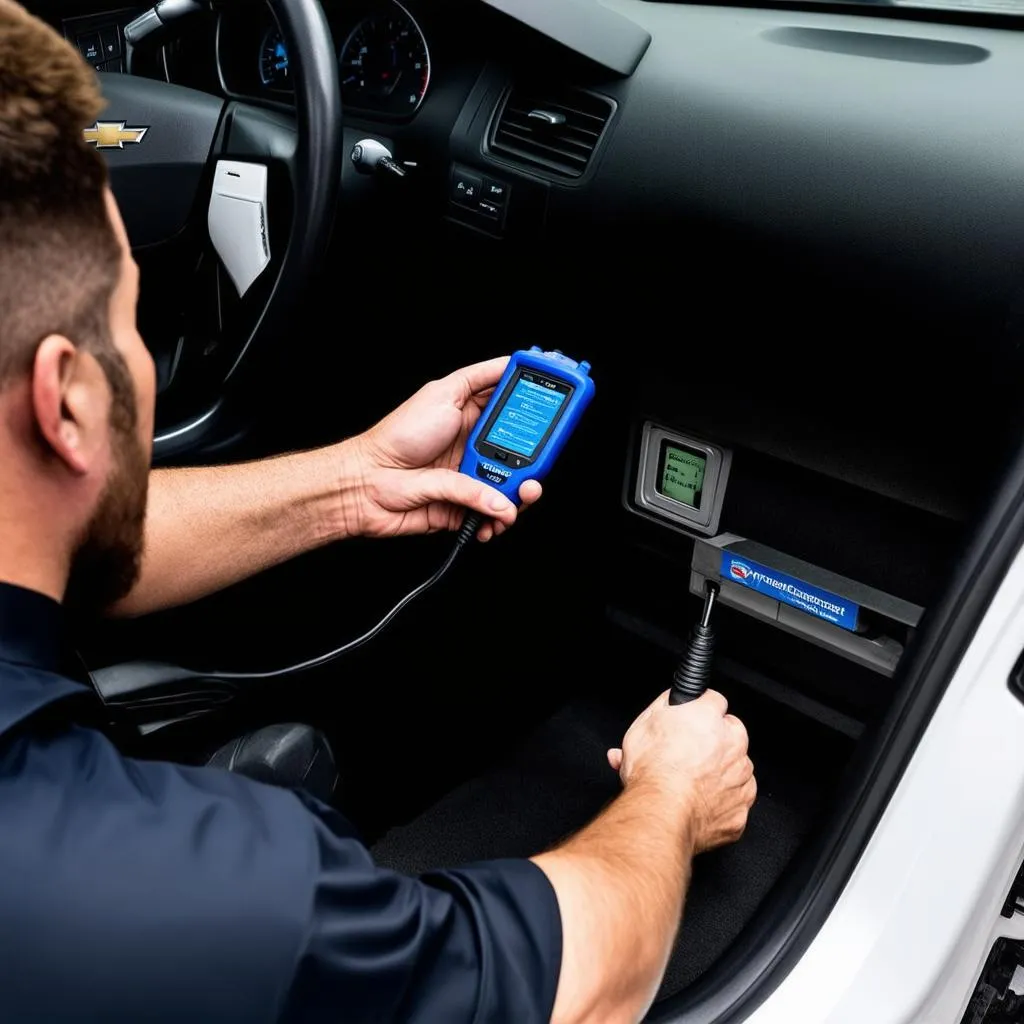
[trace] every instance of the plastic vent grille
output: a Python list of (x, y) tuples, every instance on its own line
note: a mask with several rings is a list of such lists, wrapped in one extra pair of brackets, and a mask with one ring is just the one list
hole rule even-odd
[(493, 129), (489, 147), (493, 152), (562, 177), (577, 178), (583, 174), (610, 118), (614, 108), (611, 101), (580, 90), (560, 88), (535, 88), (515, 87), (507, 96)]

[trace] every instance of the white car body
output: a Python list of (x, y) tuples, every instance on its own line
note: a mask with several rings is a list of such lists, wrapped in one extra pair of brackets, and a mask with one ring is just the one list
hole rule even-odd
[(1024, 914), (1017, 912), (1009, 919), (1000, 914), (1024, 852), (1024, 707), (1007, 682), (1024, 646), (1024, 553), (1019, 551), (960, 663), (897, 788), (842, 895), (800, 961), (767, 1000), (747, 1018), (753, 1024), (960, 1024), (994, 940), (1001, 936), (1024, 939)]

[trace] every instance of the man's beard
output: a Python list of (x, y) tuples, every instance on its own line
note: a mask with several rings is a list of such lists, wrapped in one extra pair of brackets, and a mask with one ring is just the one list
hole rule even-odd
[(125, 596), (132, 589), (139, 575), (143, 545), (149, 471), (148, 460), (134, 431), (125, 420), (113, 417), (112, 431), (115, 465), (95, 512), (75, 553), (65, 597), (65, 605), (84, 611), (101, 611)]

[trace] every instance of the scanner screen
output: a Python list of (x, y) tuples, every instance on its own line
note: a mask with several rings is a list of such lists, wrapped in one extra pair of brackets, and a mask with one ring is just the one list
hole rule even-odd
[(522, 370), (487, 433), (485, 440), (489, 443), (527, 457), (532, 457), (550, 430), (564, 402), (572, 391), (572, 386), (530, 370)]

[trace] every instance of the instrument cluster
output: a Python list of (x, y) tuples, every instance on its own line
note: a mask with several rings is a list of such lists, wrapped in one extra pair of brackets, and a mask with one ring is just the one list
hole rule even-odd
[[(390, 119), (406, 119), (417, 111), (427, 94), (431, 77), (431, 58), (427, 39), (411, 11), (397, 0), (370, 0), (354, 8), (351, 4), (328, 14), (338, 47), (339, 71), (344, 109)], [(288, 102), (292, 89), (292, 68), (288, 44), (269, 7), (264, 8), (262, 19), (255, 19), (230, 11), (223, 13), (217, 35), (217, 61), (224, 92)]]

